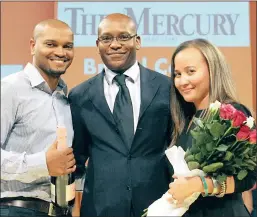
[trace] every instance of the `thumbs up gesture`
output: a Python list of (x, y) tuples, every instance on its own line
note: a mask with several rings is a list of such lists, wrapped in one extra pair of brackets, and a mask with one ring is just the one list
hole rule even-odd
[[(62, 144), (60, 144), (61, 148), (58, 147), (58, 142), (62, 143), (63, 139), (60, 140), (54, 142), (48, 149), (46, 153), (46, 161), (50, 177), (51, 176), (59, 176), (67, 174), (74, 172), (76, 168), (74, 155), (73, 153), (73, 149)], [(57, 135), (57, 140), (58, 140), (58, 133)]]

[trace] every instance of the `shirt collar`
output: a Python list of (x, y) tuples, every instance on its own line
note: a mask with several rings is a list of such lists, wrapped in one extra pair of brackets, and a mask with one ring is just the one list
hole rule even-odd
[(58, 91), (63, 95), (67, 97), (68, 89), (66, 84), (63, 80), (63, 79), (60, 78), (57, 86), (56, 91)]
[[(47, 83), (39, 72), (37, 68), (33, 65), (31, 63), (27, 63), (27, 64), (24, 69), (24, 71), (28, 78), (30, 82), (32, 87), (36, 87), (46, 92), (53, 93), (48, 91), (50, 91), (51, 90), (50, 89)], [(60, 78), (57, 86), (56, 91), (60, 92), (61, 93), (66, 96), (68, 91), (67, 86), (64, 81)], [(49, 90), (45, 90), (48, 89), (49, 89)]]
[[(127, 75), (132, 81), (134, 83), (138, 80), (140, 72), (139, 66), (137, 60), (131, 67), (124, 72), (124, 75)], [(105, 64), (104, 66), (105, 72), (105, 76), (106, 80), (109, 85), (112, 84), (114, 77), (118, 74), (114, 72), (107, 68)]]

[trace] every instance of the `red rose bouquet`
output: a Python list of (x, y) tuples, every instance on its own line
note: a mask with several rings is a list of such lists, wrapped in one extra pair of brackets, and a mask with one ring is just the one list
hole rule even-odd
[[(173, 146), (165, 151), (166, 155), (173, 167), (175, 176), (176, 175), (187, 177), (200, 176), (210, 176), (221, 182), (225, 181), (228, 176), (234, 176), (236, 179), (241, 180), (245, 178), (249, 172), (255, 170), (257, 161), (256, 130), (254, 124), (254, 120), (252, 117), (248, 117), (242, 112), (236, 109), (230, 104), (222, 104), (217, 101), (211, 104), (205, 116), (193, 119), (196, 127), (190, 131), (193, 139), (191, 148), (190, 148), (185, 152), (181, 147)], [(199, 196), (202, 192), (195, 192), (184, 200), (182, 206), (178, 207), (174, 204), (168, 203), (168, 198), (172, 196), (167, 191), (162, 197), (152, 203), (145, 211), (144, 216), (183, 216), (190, 206)]]
[(245, 179), (249, 171), (255, 170), (257, 161), (256, 130), (254, 124), (254, 119), (251, 117), (247, 117), (243, 112), (236, 109), (230, 104), (222, 104), (217, 101), (215, 103), (211, 104), (209, 110), (204, 118), (194, 118), (194, 122), (196, 126), (191, 132), (193, 139), (192, 147), (187, 150), (185, 155), (185, 159), (190, 170), (196, 169), (200, 169), (208, 176), (212, 176), (221, 182), (226, 180), (227, 176), (234, 176), (239, 180)]

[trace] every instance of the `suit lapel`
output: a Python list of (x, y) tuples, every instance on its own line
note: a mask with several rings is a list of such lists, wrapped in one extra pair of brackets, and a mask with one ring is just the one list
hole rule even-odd
[(144, 113), (151, 103), (159, 88), (160, 83), (157, 83), (156, 78), (155, 80), (156, 76), (155, 73), (152, 72), (145, 68), (141, 65), (139, 64), (140, 69), (141, 87), (141, 102), (139, 118), (138, 122), (139, 122)]
[(115, 126), (115, 124), (114, 119), (106, 100), (104, 93), (104, 86), (103, 82), (104, 76), (104, 71), (102, 71), (100, 75), (95, 78), (97, 79), (95, 79), (90, 82), (89, 97), (91, 101), (97, 109), (103, 116), (105, 119)]
[[(112, 114), (107, 103), (104, 93), (104, 86), (103, 82), (104, 76), (104, 71), (95, 78), (95, 79), (90, 81), (90, 85), (88, 95), (90, 100), (96, 108), (109, 123), (113, 125), (113, 127), (116, 127), (116, 124)], [(141, 99), (141, 103), (139, 116), (138, 123), (146, 110), (150, 105), (159, 88), (160, 84), (160, 83), (157, 82), (155, 73), (152, 72), (139, 64), (140, 69)]]

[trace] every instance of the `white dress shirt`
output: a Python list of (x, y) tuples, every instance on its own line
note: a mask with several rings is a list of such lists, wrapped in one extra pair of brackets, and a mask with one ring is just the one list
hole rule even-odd
[[(137, 60), (134, 65), (124, 72), (124, 75), (128, 76), (125, 81), (126, 82), (126, 86), (128, 87), (132, 103), (133, 108), (134, 128), (134, 134), (135, 132), (137, 127), (140, 109), (141, 100), (140, 79), (140, 70)], [(112, 113), (114, 108), (115, 99), (119, 90), (119, 86), (117, 84), (113, 79), (117, 74), (110, 70), (105, 66), (104, 67), (105, 71), (104, 88), (104, 92), (107, 103)]]

